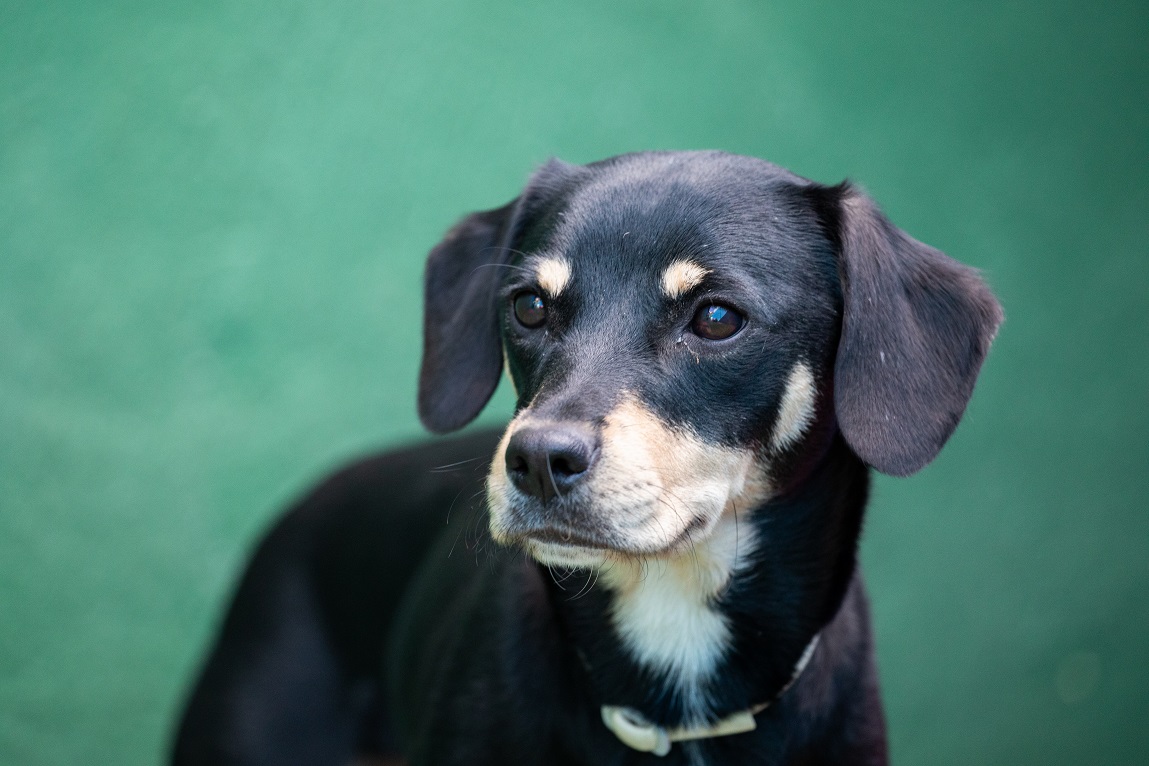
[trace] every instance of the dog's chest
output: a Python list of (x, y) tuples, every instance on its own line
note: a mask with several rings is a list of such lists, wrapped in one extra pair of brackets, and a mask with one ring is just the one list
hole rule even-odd
[(613, 563), (601, 577), (612, 593), (611, 621), (624, 647), (636, 663), (664, 679), (670, 692), (678, 696), (689, 718), (707, 719), (711, 707), (708, 689), (715, 671), (729, 649), (732, 635), (728, 619), (715, 604), (716, 598), (743, 564), (754, 545), (746, 530), (732, 518), (720, 521), (712, 536), (691, 553), (671, 558), (653, 558), (641, 565)]

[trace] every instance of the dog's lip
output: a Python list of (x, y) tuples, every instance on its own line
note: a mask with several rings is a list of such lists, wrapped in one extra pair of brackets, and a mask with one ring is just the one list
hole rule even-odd
[(611, 546), (596, 538), (586, 533), (570, 529), (560, 529), (552, 527), (545, 527), (531, 530), (522, 535), (524, 539), (533, 542), (564, 547), (588, 549), (603, 552), (612, 550)]
[(648, 549), (637, 549), (630, 546), (614, 544), (581, 531), (564, 528), (546, 527), (533, 529), (519, 535), (519, 540), (529, 548), (544, 549), (556, 551), (582, 552), (587, 554), (631, 557), (672, 556), (688, 549), (691, 533), (697, 530), (705, 522), (700, 519), (696, 519), (664, 546)]

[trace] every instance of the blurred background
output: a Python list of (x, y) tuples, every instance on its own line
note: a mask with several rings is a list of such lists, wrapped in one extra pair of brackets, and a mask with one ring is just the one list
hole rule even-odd
[[(639, 148), (716, 148), (764, 157), (824, 183), (854, 178), (912, 235), (984, 271), (1008, 314), (963, 425), (936, 463), (909, 480), (879, 479), (863, 543), (895, 764), (1149, 764), (1149, 162), (1149, 4), (1139, 3), (838, 2), (745, 0), (521, 3), (460, 0), (420, 2), (42, 2), (7, 2), (0, 10), (0, 764), (147, 764), (161, 761), (172, 721), (248, 550), (283, 505), (332, 468), (362, 453), (423, 437), (414, 412), (424, 254), (462, 213), (503, 204), (549, 155), (580, 163)], [(507, 417), (511, 399), (503, 390), (482, 417), (487, 424)]]

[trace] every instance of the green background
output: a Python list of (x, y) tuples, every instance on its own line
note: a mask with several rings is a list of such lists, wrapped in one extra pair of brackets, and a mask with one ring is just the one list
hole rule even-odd
[[(910, 480), (879, 480), (863, 545), (896, 764), (1149, 764), (1149, 229), (1149, 11), (1146, 3), (833, 2), (736, 0), (511, 4), (487, 2), (63, 2), (0, 1), (0, 764), (147, 764), (160, 760), (172, 719), (248, 548), (281, 506), (330, 468), (362, 452), (421, 436), (414, 408), (423, 255), (458, 215), (509, 200), (535, 166), (553, 154), (578, 163), (641, 148), (716, 148), (765, 157), (822, 182), (856, 179), (912, 234), (985, 271), (1008, 315), (963, 425), (937, 462)], [(504, 418), (511, 400), (503, 390), (483, 419)]]

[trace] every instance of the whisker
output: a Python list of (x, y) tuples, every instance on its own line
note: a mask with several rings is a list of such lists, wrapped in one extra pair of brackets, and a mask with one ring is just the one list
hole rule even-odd
[(450, 517), (456, 503), (465, 490), (465, 487), (456, 494), (449, 506), (446, 515), (446, 525), (450, 526)]
[[(512, 247), (504, 245), (488, 245), (479, 251), (484, 253), (493, 250), (498, 250), (518, 255), (524, 258), (529, 258), (530, 254)], [(492, 265), (500, 265), (517, 268), (523, 268), (509, 264), (489, 264)]]
[(448, 472), (460, 466), (480, 460), (484, 459), (482, 458), (476, 457), (430, 468), (429, 473), (435, 473)]
[(550, 565), (546, 565), (546, 568), (552, 580), (559, 589), (565, 592), (567, 589), (563, 586), (563, 582), (570, 577), (569, 570), (565, 577), (560, 578), (556, 576), (555, 568)]
[(571, 601), (576, 600), (589, 593), (597, 582), (598, 578), (598, 574), (597, 570), (593, 569), (588, 571), (587, 580), (582, 589), (575, 596), (570, 599)]
[(517, 265), (505, 263), (486, 263), (484, 264), (480, 264), (472, 269), (471, 274), (473, 274), (480, 269), (485, 268), (502, 268), (519, 271), (527, 273), (532, 273), (531, 270), (525, 268)]

